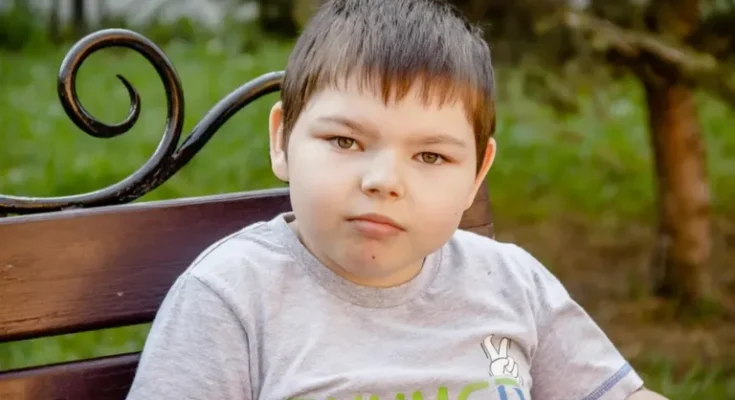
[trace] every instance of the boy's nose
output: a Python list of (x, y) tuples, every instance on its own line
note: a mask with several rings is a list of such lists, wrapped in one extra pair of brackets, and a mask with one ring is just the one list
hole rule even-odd
[(398, 164), (395, 155), (389, 154), (385, 154), (374, 158), (371, 162), (362, 178), (361, 187), (362, 191), (369, 196), (379, 197), (389, 199), (397, 199), (403, 197), (405, 189), (401, 178)]

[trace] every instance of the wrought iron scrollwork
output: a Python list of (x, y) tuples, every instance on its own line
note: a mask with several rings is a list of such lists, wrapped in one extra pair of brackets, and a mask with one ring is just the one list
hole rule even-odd
[(122, 75), (116, 75), (127, 89), (130, 99), (130, 108), (127, 116), (121, 123), (109, 125), (101, 122), (89, 114), (81, 104), (76, 91), (76, 75), (84, 60), (96, 51), (112, 47), (125, 47), (140, 53), (154, 66), (163, 83), (167, 100), (167, 111), (165, 132), (154, 153), (140, 168), (119, 182), (95, 191), (75, 195), (55, 197), (25, 197), (0, 194), (0, 214), (26, 214), (76, 208), (87, 208), (131, 202), (156, 188), (165, 182), (190, 161), (204, 146), (224, 123), (245, 106), (263, 96), (279, 90), (285, 72), (281, 71), (264, 74), (244, 84), (219, 101), (201, 120), (178, 148), (184, 121), (184, 96), (180, 80), (171, 62), (161, 49), (143, 35), (126, 29), (107, 29), (90, 34), (74, 44), (62, 62), (58, 77), (58, 95), (65, 112), (80, 129), (89, 135), (100, 138), (111, 138), (125, 133), (133, 127), (140, 115), (140, 97), (134, 87)]

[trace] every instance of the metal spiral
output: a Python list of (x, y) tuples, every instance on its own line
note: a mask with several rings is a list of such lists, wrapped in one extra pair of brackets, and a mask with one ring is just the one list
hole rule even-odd
[(184, 120), (184, 96), (180, 80), (171, 62), (159, 47), (144, 36), (130, 30), (118, 29), (107, 29), (90, 34), (74, 44), (62, 62), (58, 77), (58, 95), (65, 112), (80, 129), (89, 135), (100, 138), (110, 138), (126, 133), (134, 126), (140, 114), (140, 97), (134, 87), (122, 75), (116, 75), (127, 89), (130, 99), (129, 113), (121, 123), (109, 125), (101, 122), (89, 114), (80, 103), (76, 90), (76, 75), (84, 60), (96, 51), (112, 47), (124, 47), (134, 50), (144, 56), (155, 68), (164, 85), (167, 101), (166, 130), (153, 155), (137, 170), (119, 182), (95, 191), (74, 195), (54, 197), (25, 197), (0, 194), (0, 216), (10, 214), (27, 214), (75, 208), (84, 208), (126, 203), (135, 200), (163, 184), (195, 156), (223, 124), (246, 105), (263, 96), (280, 90), (284, 71), (267, 73), (242, 85), (217, 103), (194, 128), (182, 145), (178, 147)]

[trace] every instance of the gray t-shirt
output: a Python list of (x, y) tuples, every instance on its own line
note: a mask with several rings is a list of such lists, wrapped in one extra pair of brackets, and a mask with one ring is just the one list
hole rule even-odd
[(290, 213), (246, 227), (211, 246), (178, 278), (165, 299), (151, 328), (128, 400), (291, 400), (452, 400), (456, 399), (539, 400), (623, 400), (644, 383), (604, 334), (549, 271), (523, 249), (460, 230), (442, 248), (427, 258), (419, 275), (403, 285), (386, 289), (362, 287), (345, 280), (322, 265), (304, 248), (288, 224), (292, 217)]

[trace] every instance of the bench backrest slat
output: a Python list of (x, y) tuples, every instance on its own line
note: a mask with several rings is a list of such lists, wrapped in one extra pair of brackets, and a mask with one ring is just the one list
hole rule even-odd
[(152, 319), (164, 295), (175, 279), (201, 251), (218, 239), (248, 224), (290, 209), (290, 204), (285, 189), (169, 202), (143, 203), (70, 212), (52, 213), (27, 217), (0, 219), (0, 297), (0, 341), (30, 338), (148, 322)]
[(140, 354), (127, 354), (118, 356), (76, 362), (63, 365), (50, 366), (12, 372), (0, 376), (0, 399), (7, 400), (123, 400), (127, 394), (136, 369)]
[[(152, 321), (161, 302), (176, 278), (200, 252), (217, 240), (253, 222), (265, 220), (290, 209), (287, 189), (274, 189), (264, 191), (80, 210), (0, 219), (0, 341), (23, 339), (135, 324)], [(0, 399), (27, 400), (71, 399), (78, 400), (121, 400), (125, 398), (137, 360), (135, 356), (127, 355), (0, 374)], [(463, 215), (461, 227), (489, 237), (493, 233), (487, 189), (484, 184), (471, 208)]]

